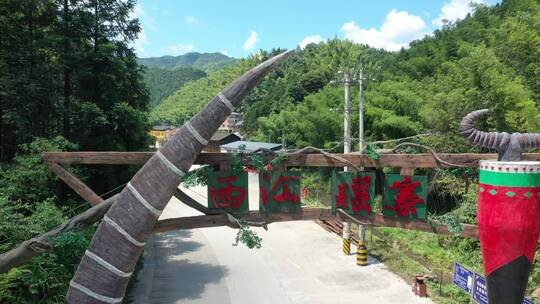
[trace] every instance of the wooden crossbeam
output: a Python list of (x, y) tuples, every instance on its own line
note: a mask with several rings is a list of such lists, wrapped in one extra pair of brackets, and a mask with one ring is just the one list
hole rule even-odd
[[(109, 164), (113, 165), (144, 164), (153, 154), (153, 152), (47, 152), (42, 155), (43, 161), (54, 162), (65, 165), (76, 164)], [(431, 168), (448, 167), (443, 164), (438, 164), (431, 154), (381, 154), (379, 160), (375, 160), (370, 158), (365, 155), (353, 154), (334, 154), (337, 156), (344, 158), (358, 166), (365, 167), (391, 167), (410, 168), (413, 164), (415, 168)], [(287, 160), (284, 165), (290, 167), (343, 167), (344, 164), (334, 159), (325, 156), (321, 154), (299, 154), (295, 155), (289, 155)], [(468, 167), (478, 167), (478, 160), (493, 159), (497, 159), (497, 154), (471, 153), (442, 153), (438, 155), (441, 159), (451, 163), (462, 165)], [(220, 165), (230, 163), (234, 157), (234, 153), (201, 153), (195, 162), (197, 164)], [(524, 160), (540, 161), (540, 153), (524, 153)]]
[[(446, 225), (438, 225), (414, 219), (405, 219), (394, 217), (385, 217), (381, 215), (372, 215), (368, 216), (352, 215), (356, 221), (368, 226), (391, 227), (449, 235), (455, 235)], [(330, 209), (326, 208), (304, 208), (301, 213), (295, 213), (291, 214), (283, 213), (270, 214), (266, 215), (262, 214), (257, 211), (252, 211), (237, 218), (248, 221), (272, 223), (274, 222), (318, 220), (325, 220), (334, 218), (338, 216), (344, 221), (351, 221), (342, 215), (333, 215)], [(226, 215), (202, 215), (196, 216), (173, 218), (158, 221), (154, 229), (154, 233), (158, 233), (181, 229), (207, 228), (207, 227), (230, 226), (232, 224)], [(462, 231), (461, 236), (476, 239), (478, 239), (478, 228), (476, 225), (462, 224)]]

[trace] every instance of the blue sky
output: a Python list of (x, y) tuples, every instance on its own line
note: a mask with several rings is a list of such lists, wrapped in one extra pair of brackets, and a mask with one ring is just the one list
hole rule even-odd
[[(139, 57), (150, 57), (168, 55), (179, 55), (189, 52), (220, 52), (237, 58), (244, 57), (260, 49), (269, 49), (273, 47), (292, 48), (334, 37), (343, 38), (392, 51), (407, 46), (410, 41), (420, 38), (440, 27), (443, 19), (454, 20), (462, 18), (471, 11), (470, 0), (385, 0), (371, 1), (351, 0), (347, 1), (295, 0), (254, 1), (234, 0), (139, 0), (134, 15), (140, 19), (143, 30), (138, 39), (133, 45)], [(476, 3), (493, 4), (498, 0), (472, 0)]]

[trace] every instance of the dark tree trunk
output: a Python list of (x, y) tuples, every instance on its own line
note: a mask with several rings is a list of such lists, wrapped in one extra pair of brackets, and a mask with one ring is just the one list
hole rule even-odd
[(70, 139), (70, 125), (69, 121), (71, 102), (70, 102), (72, 93), (71, 86), (71, 68), (69, 65), (70, 63), (68, 59), (70, 55), (70, 26), (69, 0), (64, 0), (63, 5), (63, 15), (64, 37), (63, 74), (63, 112), (62, 131), (61, 133), (66, 139)]
[(284, 60), (289, 53), (283, 53), (264, 62), (243, 75), (212, 100), (205, 108), (188, 122), (142, 167), (118, 196), (117, 200), (107, 213), (95, 234), (89, 247), (84, 256), (72, 281), (66, 297), (66, 303), (118, 303), (122, 301), (129, 278), (144, 247), (144, 243), (148, 239), (159, 216), (180, 183), (184, 172), (188, 171), (202, 148), (230, 113), (248, 93), (256, 85), (278, 64)]

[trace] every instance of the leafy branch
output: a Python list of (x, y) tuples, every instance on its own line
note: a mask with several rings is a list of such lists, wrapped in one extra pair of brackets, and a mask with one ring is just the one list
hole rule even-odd
[[(233, 243), (233, 246), (237, 246), (240, 242), (247, 246), (247, 247), (251, 249), (255, 248), (259, 249), (262, 245), (262, 238), (258, 236), (256, 232), (252, 230), (248, 223), (243, 220), (237, 220), (240, 227), (238, 231), (236, 236), (235, 243)], [(261, 226), (266, 230), (268, 230), (266, 223)]]

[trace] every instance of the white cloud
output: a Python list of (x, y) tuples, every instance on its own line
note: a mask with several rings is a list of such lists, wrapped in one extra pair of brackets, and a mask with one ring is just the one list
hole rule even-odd
[(140, 21), (142, 29), (143, 28), (147, 28), (153, 31), (157, 31), (157, 24), (156, 20), (147, 13), (140, 4), (137, 4), (134, 9), (131, 13), (131, 18), (138, 18)]
[(443, 25), (445, 20), (453, 22), (459, 20), (457, 19), (462, 19), (467, 16), (467, 14), (472, 12), (473, 8), (470, 4), (486, 4), (485, 0), (451, 0), (450, 2), (446, 2), (441, 9), (441, 13), (438, 18), (432, 21), (433, 24), (439, 27)]
[(388, 13), (383, 24), (379, 29), (373, 28), (367, 29), (359, 27), (354, 21), (348, 22), (343, 25), (341, 29), (345, 34), (345, 38), (357, 43), (366, 44), (373, 47), (385, 49), (389, 51), (397, 51), (403, 47), (407, 47), (410, 41), (420, 38), (426, 34), (426, 25), (422, 18), (418, 16), (410, 14), (405, 11), (398, 11), (394, 9)]
[(141, 23), (141, 29), (136, 39), (130, 43), (130, 46), (133, 47), (138, 56), (143, 55), (145, 51), (145, 47), (149, 42), (145, 29), (149, 29), (155, 31), (157, 30), (156, 21), (146, 13), (142, 6), (139, 4), (134, 7), (133, 11), (131, 11), (130, 16), (131, 19), (138, 18)]
[(243, 46), (244, 50), (248, 51), (252, 50), (255, 46), (257, 42), (258, 38), (258, 35), (256, 31), (252, 30), (251, 31), (250, 35), (245, 41)]
[(199, 22), (197, 18), (193, 16), (188, 16), (184, 17), (184, 20), (186, 24), (197, 24)]
[(230, 56), (229, 55), (227, 50), (222, 50), (218, 52), (226, 56)]
[(172, 55), (181, 55), (192, 51), (195, 50), (195, 45), (191, 44), (179, 44), (177, 45), (170, 46), (169, 45), (168, 50), (171, 54)]
[(132, 46), (139, 57), (144, 53), (144, 47), (148, 42), (147, 36), (146, 35), (144, 29), (140, 29), (142, 30), (138, 33), (138, 37), (131, 43), (131, 48)]
[(319, 35), (313, 35), (311, 36), (306, 36), (299, 44), (300, 48), (303, 49), (309, 44), (313, 43), (318, 44), (324, 41), (324, 39)]

